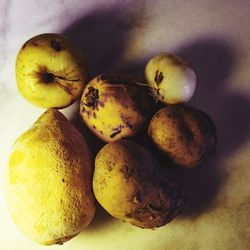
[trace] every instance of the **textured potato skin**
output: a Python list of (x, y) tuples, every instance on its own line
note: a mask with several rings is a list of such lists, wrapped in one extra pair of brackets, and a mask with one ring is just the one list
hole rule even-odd
[(93, 133), (105, 142), (109, 142), (118, 140), (122, 138), (127, 138), (136, 135), (142, 128), (147, 126), (146, 124), (150, 111), (151, 102), (150, 98), (141, 86), (140, 86), (130, 77), (123, 75), (99, 75), (90, 81), (85, 88), (81, 97), (80, 110), (80, 114), (82, 119)]
[(171, 221), (181, 210), (185, 205), (184, 197), (176, 184), (171, 183), (166, 179), (160, 177), (157, 173), (157, 169), (158, 163), (152, 154), (139, 145), (134, 142), (123, 139), (106, 145), (100, 150), (95, 160), (95, 168), (93, 180), (93, 189), (97, 200), (112, 216), (142, 228), (153, 228), (162, 226)]
[(60, 112), (54, 109), (50, 109), (43, 114), (32, 127), (18, 138), (13, 147), (9, 162), (8, 170), (5, 183), (5, 195), (9, 210), (15, 223), (22, 232), (31, 239), (43, 245), (60, 244), (70, 239), (76, 235), (89, 224), (94, 215), (95, 209), (95, 201), (92, 190), (92, 171), (90, 155), (87, 145), (84, 139), (81, 135)]
[(216, 129), (214, 124), (210, 117), (204, 112), (186, 105), (170, 105), (158, 111), (151, 120), (148, 129), (148, 133), (153, 142), (158, 149), (177, 165), (187, 168), (195, 167), (208, 157), (211, 153), (215, 151), (216, 143), (217, 139), (216, 134)]

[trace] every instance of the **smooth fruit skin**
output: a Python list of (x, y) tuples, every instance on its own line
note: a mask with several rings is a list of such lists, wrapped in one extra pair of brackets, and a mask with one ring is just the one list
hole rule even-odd
[(70, 239), (86, 228), (94, 216), (95, 210), (95, 202), (92, 190), (92, 171), (90, 153), (85, 140), (81, 135), (61, 113), (54, 109), (49, 109), (36, 121), (32, 127), (18, 138), (14, 145), (9, 159), (9, 163), (4, 186), (6, 199), (9, 210), (14, 222), (23, 233), (31, 239), (43, 245), (60, 244)]
[(148, 134), (156, 148), (166, 156), (168, 160), (170, 160), (174, 163), (184, 168), (191, 168), (197, 166), (206, 159), (207, 159), (210, 154), (215, 151), (217, 138), (216, 133), (216, 128), (211, 118), (204, 112), (189, 106), (183, 105), (170, 105), (164, 108), (163, 108), (156, 113), (151, 120), (148, 129)]
[(176, 184), (170, 182), (158, 173), (158, 162), (154, 156), (148, 151), (138, 144), (132, 141), (124, 139), (106, 144), (98, 153), (95, 160), (95, 167), (93, 181), (93, 188), (96, 198), (106, 211), (116, 218), (142, 228), (153, 228), (162, 226), (170, 222), (173, 218), (179, 214), (186, 205), (185, 197)]
[(36, 106), (44, 108), (61, 108), (66, 107), (73, 103), (81, 94), (86, 82), (86, 62), (81, 52), (65, 37), (59, 34), (42, 34), (29, 39), (21, 48), (16, 59), (16, 82), (19, 91), (24, 98)]
[(196, 85), (196, 77), (195, 73), (188, 63), (181, 58), (179, 56), (167, 53), (162, 53), (151, 58), (148, 62), (145, 68), (145, 79), (157, 101), (159, 101), (168, 104), (175, 104), (188, 102), (192, 97), (195, 91)]
[(80, 108), (80, 114), (82, 119), (92, 132), (103, 141), (108, 142), (119, 140), (119, 139), (131, 137), (137, 134), (145, 126), (150, 114), (151, 100), (147, 93), (139, 86), (138, 86), (134, 80), (127, 76), (115, 75), (99, 75), (90, 81), (86, 86), (81, 97)]

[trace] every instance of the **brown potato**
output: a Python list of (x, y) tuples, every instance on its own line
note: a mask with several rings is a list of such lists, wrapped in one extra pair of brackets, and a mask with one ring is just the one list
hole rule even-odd
[(211, 153), (215, 151), (216, 143), (216, 129), (214, 124), (210, 117), (206, 113), (186, 105), (174, 105), (172, 106), (168, 106), (157, 112), (151, 120), (148, 130), (148, 133), (156, 147), (173, 162), (178, 165), (185, 168), (190, 168), (196, 166), (208, 157)]
[(96, 198), (103, 208), (113, 216), (117, 218), (142, 228), (153, 228), (162, 226), (171, 221), (185, 206), (185, 199), (179, 188), (176, 184), (170, 182), (164, 177), (160, 176), (157, 172), (158, 163), (155, 157), (148, 151), (134, 142), (123, 139), (106, 145), (100, 150), (95, 160), (95, 167), (93, 181), (93, 187)]

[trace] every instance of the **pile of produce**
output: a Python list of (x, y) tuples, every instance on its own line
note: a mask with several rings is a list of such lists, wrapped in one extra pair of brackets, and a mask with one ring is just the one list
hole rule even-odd
[[(206, 113), (185, 104), (194, 95), (196, 84), (196, 77), (194, 72), (184, 60), (175, 55), (163, 53), (150, 59), (145, 68), (145, 82), (140, 83), (131, 76), (121, 75), (100, 74), (88, 82), (87, 77), (87, 65), (81, 52), (64, 36), (57, 34), (42, 34), (28, 40), (19, 51), (16, 62), (16, 80), (19, 93), (31, 103), (46, 110), (30, 128), (18, 138), (14, 145), (10, 156), (5, 185), (5, 194), (10, 213), (15, 223), (22, 232), (31, 239), (43, 245), (60, 244), (74, 237), (90, 224), (94, 216), (97, 202), (111, 215), (116, 218), (142, 228), (154, 228), (163, 226), (175, 218), (186, 206), (185, 190), (183, 191), (167, 177), (168, 167), (181, 169), (193, 168), (208, 158), (215, 149), (216, 143), (216, 131), (214, 123)], [(90, 138), (79, 132), (74, 126), (58, 109), (67, 107), (80, 98), (79, 117), (88, 128), (91, 134)], [(98, 138), (105, 144), (94, 156), (89, 146), (90, 139)], [(142, 147), (140, 137), (148, 138), (152, 147)], [(161, 102), (160, 110), (155, 110), (156, 102)]]

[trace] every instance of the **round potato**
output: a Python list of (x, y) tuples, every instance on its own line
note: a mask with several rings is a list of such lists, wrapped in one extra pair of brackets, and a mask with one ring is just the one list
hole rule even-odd
[(153, 228), (162, 226), (171, 221), (182, 209), (185, 205), (185, 199), (178, 186), (170, 182), (166, 179), (157, 174), (158, 163), (152, 154), (142, 147), (134, 142), (122, 139), (124, 140), (113, 142), (106, 145), (100, 150), (95, 160), (95, 167), (93, 181), (93, 187), (96, 198), (103, 208), (113, 216), (117, 218), (142, 228)]
[(211, 153), (215, 151), (216, 143), (216, 129), (214, 124), (210, 117), (205, 113), (189, 106), (181, 105), (177, 105), (175, 106), (167, 106), (156, 113), (150, 122), (148, 133), (156, 147), (169, 159), (179, 166), (186, 168), (190, 168), (196, 166), (208, 157)]

